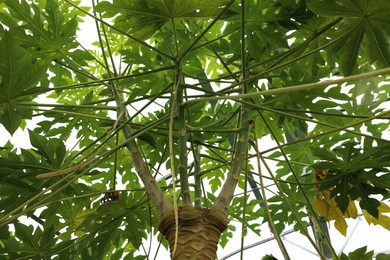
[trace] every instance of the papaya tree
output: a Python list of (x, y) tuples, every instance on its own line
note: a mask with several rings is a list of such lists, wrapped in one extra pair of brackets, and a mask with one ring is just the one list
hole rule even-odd
[[(285, 259), (290, 257), (279, 235), (289, 224), (306, 236), (321, 258), (338, 257), (323, 222), (334, 220), (335, 227), (345, 236), (347, 231), (346, 218), (356, 218), (360, 209), (368, 222), (389, 228), (388, 206), (390, 181), (389, 95), (390, 53), (390, 2), (386, 0), (306, 0), (269, 1), (249, 0), (115, 0), (110, 1), (48, 0), (0, 0), (0, 123), (11, 136), (22, 129), (29, 140), (29, 147), (17, 147), (15, 138), (2, 138), (0, 154), (0, 254), (5, 259), (152, 259), (145, 243), (151, 236), (169, 249), (172, 259), (216, 259), (218, 245), (224, 246), (235, 233), (233, 222), (241, 223), (243, 238), (250, 230), (259, 236), (263, 227), (270, 227)], [(360, 250), (352, 256), (369, 254)], [(308, 226), (313, 226), (314, 236), (310, 232)]]

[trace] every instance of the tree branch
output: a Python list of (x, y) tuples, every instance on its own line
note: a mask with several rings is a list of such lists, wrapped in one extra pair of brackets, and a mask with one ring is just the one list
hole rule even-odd
[[(172, 205), (166, 197), (158, 185), (156, 181), (150, 172), (150, 170), (141, 153), (134, 139), (132, 139), (125, 144), (130, 153), (131, 158), (137, 173), (144, 185), (148, 195), (160, 215), (167, 211), (173, 209)], [(123, 98), (116, 90), (113, 86), (113, 90), (118, 108), (118, 115), (124, 114), (124, 118), (126, 122), (129, 118), (129, 115), (127, 113)], [(122, 131), (126, 139), (130, 139), (133, 131), (130, 124), (123, 125)]]
[[(245, 105), (246, 104), (241, 104), (241, 109), (240, 113), (241, 117), (240, 124), (241, 126), (237, 137), (235, 153), (233, 157), (232, 165), (221, 191), (211, 209), (219, 210), (227, 216), (228, 214), (228, 209), (233, 197), (235, 189), (237, 185), (239, 176), (245, 160), (247, 160), (247, 151), (248, 147), (249, 135), (253, 121), (250, 118), (250, 108)], [(242, 92), (245, 96), (248, 92), (248, 87), (246, 79), (247, 77), (246, 58), (245, 37), (245, 4), (244, 0), (241, 3), (241, 64), (242, 78), (241, 80)]]

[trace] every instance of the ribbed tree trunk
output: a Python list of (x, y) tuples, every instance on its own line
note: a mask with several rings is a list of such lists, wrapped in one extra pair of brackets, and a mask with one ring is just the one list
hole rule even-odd
[(177, 246), (174, 256), (172, 253), (175, 242), (175, 232), (176, 228), (174, 211), (169, 211), (160, 217), (159, 230), (169, 242), (171, 255), (171, 259), (176, 260), (212, 260), (216, 259), (217, 246), (222, 232), (227, 228), (227, 220), (226, 215), (217, 210), (201, 209), (197, 208), (185, 209), (179, 208), (179, 219), (178, 224), (179, 230)]

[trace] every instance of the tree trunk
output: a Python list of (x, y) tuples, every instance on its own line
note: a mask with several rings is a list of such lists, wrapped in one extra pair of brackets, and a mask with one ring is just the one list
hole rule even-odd
[(160, 217), (159, 230), (165, 237), (169, 241), (169, 245), (171, 254), (171, 259), (176, 260), (208, 260), (206, 259), (215, 260), (216, 257), (217, 246), (222, 232), (227, 228), (227, 217), (221, 212), (217, 210), (211, 210), (203, 208), (195, 208), (187, 209), (179, 208), (179, 216), (178, 227), (179, 229), (177, 247), (174, 256), (173, 253), (175, 242), (175, 234), (176, 226), (174, 212), (173, 210), (167, 212)]

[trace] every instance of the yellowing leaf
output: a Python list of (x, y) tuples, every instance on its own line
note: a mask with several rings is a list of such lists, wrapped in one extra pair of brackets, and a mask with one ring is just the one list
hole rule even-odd
[(341, 210), (340, 210), (334, 198), (330, 199), (330, 189), (323, 191), (317, 193), (317, 198), (313, 205), (313, 209), (319, 214), (329, 221), (335, 220), (335, 228), (342, 234), (346, 237), (347, 228), (348, 226), (346, 222), (344, 217), (355, 218), (357, 217), (357, 209), (355, 203), (351, 200), (346, 211), (344, 215)]
[(357, 209), (356, 205), (354, 201), (350, 201), (350, 202), (345, 213), (344, 214), (345, 217), (347, 217), (355, 219), (357, 218)]
[(348, 226), (340, 210), (338, 210), (339, 214), (335, 217), (335, 221), (334, 225), (337, 230), (343, 235), (346, 236), (347, 232), (347, 228)]
[(386, 216), (384, 213), (390, 212), (390, 208), (389, 205), (385, 204), (386, 203), (381, 202), (381, 205), (378, 207), (379, 215), (378, 219), (377, 219), (369, 214), (366, 210), (362, 209), (363, 214), (368, 224), (380, 225), (385, 228), (385, 229), (390, 230), (390, 217)]
[(328, 219), (328, 216), (329, 208), (332, 206), (328, 203), (330, 202), (323, 197), (323, 196), (325, 192), (318, 192), (316, 201), (314, 202), (312, 206), (314, 210), (322, 216)]

